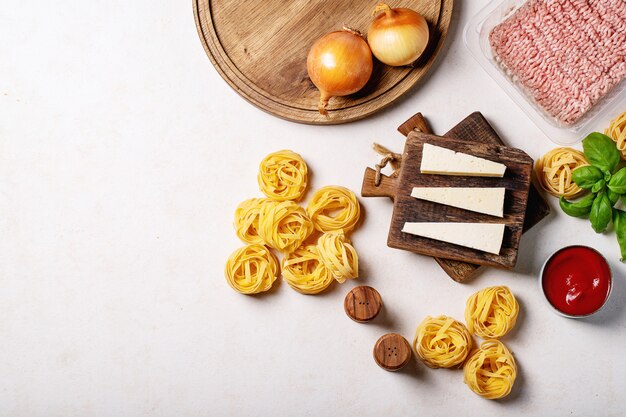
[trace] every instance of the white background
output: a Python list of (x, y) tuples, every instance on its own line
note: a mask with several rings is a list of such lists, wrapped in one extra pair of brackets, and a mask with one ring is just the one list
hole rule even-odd
[[(205, 55), (195, 29), (190, 1), (3, 1), (0, 10), (0, 416), (265, 416), (390, 416), (394, 415), (445, 416), (616, 416), (625, 415), (626, 357), (626, 287), (614, 234), (595, 235), (586, 221), (566, 217), (550, 198), (554, 213), (522, 238), (518, 264), (513, 272), (489, 270), (467, 285), (452, 282), (431, 259), (385, 247), (392, 204), (385, 199), (361, 199), (366, 220), (352, 238), (361, 258), (361, 277), (318, 296), (301, 296), (282, 282), (273, 293), (253, 298), (234, 293), (223, 279), (223, 262), (240, 245), (231, 226), (233, 210), (240, 201), (257, 195), (256, 174), (259, 161), (269, 152), (289, 147), (303, 155), (313, 173), (311, 188), (338, 183), (359, 192), (364, 168), (379, 159), (370, 146), (374, 140), (400, 151), (403, 143), (395, 128), (417, 110), (426, 114), (436, 132), (443, 133), (471, 112), (480, 109), (509, 145), (522, 148), (535, 158), (554, 146), (475, 63), (462, 43), (462, 27), (487, 1), (457, 1), (446, 47), (428, 77), (399, 103), (367, 120), (334, 127), (305, 126), (280, 120), (249, 105), (222, 80)], [(494, 402), (477, 397), (463, 384), (462, 371), (432, 370), (418, 363), (397, 374), (378, 369), (370, 354), (375, 340), (393, 330), (412, 340), (416, 326), (426, 315), (447, 314), (462, 319), (466, 297), (483, 286), (508, 284), (523, 307), (516, 330), (505, 338), (520, 365), (515, 390), (506, 401)], [(568, 320), (552, 313), (541, 298), (536, 278), (542, 263), (552, 251), (569, 244), (586, 244), (601, 250), (609, 259), (616, 275), (613, 296), (603, 312), (588, 320)], [(385, 303), (384, 315), (371, 324), (355, 324), (343, 314), (343, 295), (359, 283), (377, 287)]]

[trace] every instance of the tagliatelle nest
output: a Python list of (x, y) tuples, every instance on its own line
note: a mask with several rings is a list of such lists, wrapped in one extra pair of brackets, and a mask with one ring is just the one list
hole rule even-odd
[(505, 397), (510, 393), (515, 381), (517, 373), (517, 367), (513, 356), (502, 342), (495, 340), (489, 340), (482, 343), (479, 349), (472, 354), (464, 366), (464, 381), (472, 391), (481, 396), (488, 399), (499, 399)]
[(238, 205), (235, 211), (234, 224), (237, 236), (243, 241), (249, 244), (262, 244), (263, 240), (259, 235), (259, 216), (262, 205), (270, 202), (270, 199), (258, 198), (253, 198), (244, 201)]
[(343, 283), (348, 279), (358, 278), (358, 256), (356, 251), (342, 232), (324, 233), (318, 240), (317, 247), (321, 260), (332, 275), (339, 283)]
[(342, 231), (343, 233), (347, 233), (355, 227), (360, 217), (360, 205), (354, 193), (350, 190), (344, 187), (338, 186), (326, 186), (316, 191), (310, 201), (307, 207), (307, 211), (317, 230), (324, 232)]
[(306, 189), (308, 180), (307, 165), (300, 155), (289, 150), (282, 150), (270, 154), (265, 157), (260, 164), (258, 176), (258, 183), (261, 190), (266, 196), (275, 201), (281, 201), (292, 200), (297, 201), (301, 199)]
[(432, 368), (450, 368), (461, 365), (468, 355), (472, 346), (472, 341), (471, 336), (466, 327), (460, 322), (444, 315), (436, 317), (427, 316), (418, 327), (416, 333), (413, 343), (413, 348), (417, 356), (428, 366)]
[(623, 159), (626, 159), (626, 112), (624, 112), (610, 122), (609, 127), (605, 130), (605, 134), (611, 138), (615, 142), (617, 147), (620, 151)]
[(228, 258), (225, 269), (225, 275), (228, 283), (234, 290), (243, 294), (255, 294), (269, 290), (276, 279), (278, 274), (278, 262), (272, 253), (265, 246), (259, 245), (249, 245), (238, 249)]
[[(261, 162), (257, 179), (260, 189), (269, 198), (252, 198), (239, 203), (234, 214), (234, 226), (238, 237), (249, 245), (232, 253), (226, 264), (225, 273), (229, 285), (237, 291), (248, 295), (269, 290), (279, 273), (278, 261), (270, 249), (274, 249), (284, 254), (281, 264), (285, 281), (294, 289), (304, 294), (316, 294), (322, 292), (336, 280), (341, 283), (358, 276), (358, 255), (344, 233), (352, 230), (357, 224), (360, 214), (360, 205), (354, 193), (346, 188), (339, 186), (327, 186), (317, 191), (312, 198), (307, 211), (296, 202), (303, 197), (307, 187), (308, 177), (307, 165), (300, 155), (288, 150), (284, 150), (268, 154)], [(325, 232), (317, 241), (304, 243), (316, 229)]]
[(535, 172), (539, 183), (542, 188), (549, 193), (558, 197), (563, 196), (570, 199), (582, 194), (585, 191), (573, 182), (572, 173), (578, 167), (589, 165), (583, 153), (575, 149), (574, 148), (556, 148), (548, 152), (535, 163)]
[(313, 225), (304, 209), (292, 201), (285, 201), (281, 202), (270, 202), (262, 205), (260, 210), (259, 219), (259, 235), (267, 245), (281, 252), (288, 253), (295, 251), (313, 231)]
[(290, 254), (286, 255), (282, 260), (282, 274), (284, 279), (292, 288), (301, 293), (306, 294), (316, 294), (322, 292), (331, 285), (333, 281), (333, 277), (321, 260), (317, 249), (315, 245), (309, 245), (299, 248)]
[(519, 304), (507, 286), (496, 286), (486, 288), (475, 293), (467, 300), (465, 315), (465, 319), (469, 332), (486, 339), (500, 338), (509, 332), (515, 325), (519, 310)]

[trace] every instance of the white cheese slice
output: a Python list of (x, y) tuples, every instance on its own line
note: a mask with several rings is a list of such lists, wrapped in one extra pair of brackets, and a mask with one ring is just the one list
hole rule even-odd
[(426, 143), (423, 146), (421, 165), (421, 173), (428, 174), (453, 175), (491, 177), (503, 177), (506, 169), (506, 165), (481, 158)]
[(461, 223), (439, 222), (406, 222), (402, 230), (402, 232), (446, 242), (498, 255), (502, 244), (505, 228), (505, 224), (483, 223)]
[(505, 188), (500, 187), (496, 188), (442, 187), (414, 187), (412, 191), (411, 196), (416, 198), (477, 212), (499, 217), (503, 217), (503, 212), (505, 193)]

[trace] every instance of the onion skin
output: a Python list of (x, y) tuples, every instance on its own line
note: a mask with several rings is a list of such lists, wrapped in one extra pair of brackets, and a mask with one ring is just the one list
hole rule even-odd
[(331, 97), (344, 96), (355, 93), (366, 85), (371, 76), (373, 68), (373, 60), (371, 51), (367, 43), (358, 32), (348, 29), (328, 33), (314, 43), (307, 57), (307, 71), (312, 82), (320, 91), (320, 100), (318, 107), (320, 114), (328, 116), (326, 108)]
[(368, 42), (373, 53), (379, 61), (391, 66), (403, 66), (412, 64), (420, 57), (428, 45), (429, 37), (429, 30), (428, 25), (424, 17), (413, 10), (402, 8), (393, 9), (381, 2), (374, 11), (375, 17), (368, 29)]

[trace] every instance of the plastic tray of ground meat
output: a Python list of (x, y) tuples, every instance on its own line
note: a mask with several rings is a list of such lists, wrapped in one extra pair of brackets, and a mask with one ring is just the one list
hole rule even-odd
[(464, 32), (464, 41), (470, 52), (483, 68), (553, 142), (563, 145), (576, 144), (592, 131), (603, 131), (614, 117), (626, 110), (626, 0), (494, 0), (469, 21)]

